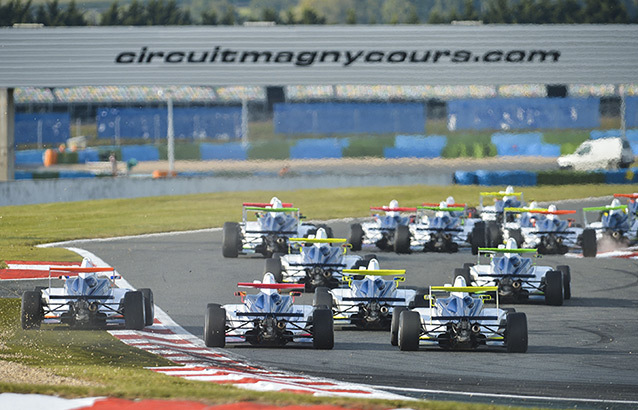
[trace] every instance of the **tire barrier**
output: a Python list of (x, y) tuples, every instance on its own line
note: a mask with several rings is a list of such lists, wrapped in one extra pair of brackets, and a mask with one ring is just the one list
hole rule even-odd
[(506, 185), (521, 186), (587, 184), (634, 184), (638, 183), (638, 167), (625, 170), (614, 170), (589, 172), (575, 171), (541, 171), (537, 172), (525, 171), (489, 171), (485, 170), (469, 171), (455, 171), (453, 175), (454, 184), (461, 185), (506, 186)]

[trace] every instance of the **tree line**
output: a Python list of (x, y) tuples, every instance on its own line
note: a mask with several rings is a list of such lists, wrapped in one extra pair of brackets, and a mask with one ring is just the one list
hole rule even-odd
[(0, 0), (0, 26), (11, 26), (16, 23), (40, 23), (46, 26), (76, 26), (97, 25), (110, 26), (125, 25), (136, 26), (159, 25), (235, 25), (250, 21), (267, 21), (282, 24), (446, 24), (456, 21), (479, 21), (486, 24), (638, 24), (638, 1), (634, 0), (305, 0), (251, 0), (247, 6), (237, 6), (237, 0), (194, 0), (188, 5), (180, 5), (174, 0), (133, 0), (124, 4), (115, 1), (106, 9), (96, 15), (79, 8), (74, 0), (62, 6), (58, 0), (49, 0), (36, 6), (32, 4), (32, 0)]

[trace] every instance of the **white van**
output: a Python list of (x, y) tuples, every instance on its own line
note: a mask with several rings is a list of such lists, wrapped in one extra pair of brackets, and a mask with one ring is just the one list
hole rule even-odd
[(573, 154), (560, 156), (557, 160), (560, 169), (589, 170), (627, 168), (634, 162), (634, 156), (630, 145), (627, 140), (617, 137), (611, 137), (584, 141)]

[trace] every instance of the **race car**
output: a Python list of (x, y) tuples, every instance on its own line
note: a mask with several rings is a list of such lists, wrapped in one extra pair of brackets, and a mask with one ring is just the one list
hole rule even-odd
[[(361, 267), (357, 269), (343, 269), (344, 275), (343, 279), (347, 282), (347, 286), (330, 290), (324, 287), (317, 288), (315, 292), (315, 304), (331, 307), (336, 325), (344, 326), (353, 325), (360, 329), (389, 329), (394, 310), (399, 306), (406, 307), (415, 300), (417, 289), (398, 288), (398, 283), (405, 280), (403, 276), (406, 270), (380, 270), (377, 259), (371, 259), (367, 268)], [(392, 279), (383, 279), (388, 276), (392, 276)]]
[[(293, 208), (291, 203), (282, 203), (277, 197), (273, 197), (269, 203), (243, 203), (242, 222), (225, 222), (223, 226), (222, 239), (222, 253), (224, 257), (234, 258), (241, 254), (261, 254), (269, 258), (275, 253), (288, 253), (288, 239), (292, 237), (302, 237), (315, 232), (317, 227), (311, 224), (304, 224), (300, 222), (301, 218), (299, 208)], [(251, 215), (255, 216), (257, 220), (248, 220)]]
[(575, 224), (574, 219), (562, 220), (557, 216), (575, 214), (576, 210), (559, 210), (552, 204), (545, 208), (538, 207), (536, 203), (532, 202), (529, 208), (505, 208), (506, 214), (515, 214), (516, 216), (513, 221), (504, 223), (502, 230), (505, 242), (511, 237), (516, 241), (519, 248), (536, 248), (539, 254), (565, 254), (572, 248), (580, 245), (582, 241), (583, 229)]
[(265, 272), (271, 272), (277, 282), (292, 283), (304, 283), (306, 292), (313, 292), (316, 287), (336, 288), (342, 283), (342, 269), (354, 268), (365, 262), (365, 258), (358, 255), (347, 255), (348, 246), (344, 238), (329, 238), (324, 228), (318, 228), (316, 234), (306, 238), (289, 238), (291, 244), (296, 243), (300, 245), (299, 253), (282, 255), (274, 254), (272, 258), (266, 259)]
[[(453, 286), (432, 286), (425, 297), (428, 303), (428, 307), (420, 307), (410, 310), (403, 308), (396, 309), (391, 326), (391, 344), (397, 346), (404, 351), (417, 351), (420, 345), (435, 346), (450, 350), (461, 350), (476, 349), (482, 346), (493, 346), (504, 347), (508, 352), (523, 353), (527, 351), (528, 345), (527, 319), (524, 313), (501, 309), (496, 294), (496, 308), (485, 308), (483, 300), (489, 298), (489, 295), (473, 296), (474, 292), (496, 292), (497, 286), (477, 287), (467, 286), (464, 277), (456, 277)], [(446, 292), (450, 297), (437, 297), (438, 292)]]
[[(536, 266), (531, 258), (520, 256), (524, 254), (537, 254), (536, 249), (523, 249), (517, 248), (515, 239), (510, 238), (505, 246), (501, 245), (497, 248), (480, 248), (477, 264), (467, 264), (462, 268), (455, 269), (453, 277), (461, 276), (470, 286), (496, 286), (500, 297), (517, 303), (536, 298), (544, 299), (545, 304), (557, 306), (562, 305), (564, 300), (571, 298), (571, 276), (570, 267), (566, 265), (559, 265), (555, 269), (549, 266)], [(481, 264), (481, 256), (487, 256), (491, 259), (489, 264)]]
[(247, 343), (254, 345), (278, 347), (294, 342), (311, 343), (315, 349), (332, 349), (334, 345), (334, 329), (331, 311), (325, 306), (294, 305), (294, 297), (300, 294), (293, 292), (289, 295), (280, 295), (279, 290), (290, 289), (303, 290), (304, 284), (277, 283), (272, 273), (266, 273), (261, 282), (257, 281), (252, 283), (240, 282), (237, 286), (260, 289), (258, 294), (249, 294), (237, 291), (236, 296), (241, 296), (241, 303), (222, 305), (211, 303), (207, 305), (204, 326), (204, 340), (207, 347), (225, 347), (227, 343)]
[(404, 226), (397, 226), (394, 242), (395, 250), (399, 253), (408, 253), (414, 250), (428, 252), (442, 252), (453, 253), (458, 251), (459, 247), (467, 241), (468, 234), (471, 230), (470, 224), (465, 224), (463, 217), (465, 210), (465, 204), (457, 204), (445, 202), (438, 204), (426, 204), (416, 207), (416, 215), (415, 222)]
[[(388, 206), (374, 207), (369, 207), (373, 213), (373, 221), (361, 223), (355, 223), (351, 225), (351, 231), (348, 241), (351, 245), (353, 251), (357, 251), (361, 250), (363, 245), (373, 245), (382, 250), (395, 251), (399, 253), (407, 251), (401, 245), (397, 248), (395, 231), (403, 225), (402, 231), (406, 232), (408, 223), (414, 219), (415, 207), (399, 207), (398, 201), (392, 200)], [(384, 214), (375, 212), (383, 210)], [(406, 216), (405, 212), (412, 213), (407, 215)]]
[[(475, 212), (471, 212), (472, 216), (465, 219), (466, 230), (469, 231), (466, 240), (471, 246), (472, 253), (476, 255), (480, 247), (495, 247), (502, 243), (504, 234), (502, 227), (505, 222), (514, 222), (514, 215), (505, 213), (505, 208), (516, 208), (523, 207), (525, 203), (522, 192), (515, 192), (513, 186), (508, 186), (505, 191), (487, 192), (480, 192), (479, 197), (479, 205)], [(486, 198), (494, 198), (494, 205), (487, 205), (484, 203)]]
[[(122, 325), (127, 329), (139, 330), (153, 324), (154, 314), (153, 293), (149, 288), (134, 290), (115, 287), (114, 280), (120, 278), (111, 267), (95, 267), (88, 259), (84, 259), (80, 267), (50, 267), (49, 272), (49, 286), (45, 288), (37, 288), (33, 291), (25, 291), (22, 296), (21, 315), (21, 324), (23, 329), (39, 329), (42, 323), (58, 323), (67, 324), (75, 329), (104, 328), (108, 325)], [(51, 287), (52, 274), (66, 281), (62, 288)], [(77, 274), (77, 277), (66, 277), (71, 274)]]
[[(583, 254), (586, 256), (595, 256), (597, 252), (599, 245), (606, 246), (611, 245), (612, 248), (621, 247), (625, 247), (635, 243), (638, 239), (638, 202), (636, 202), (638, 194), (614, 194), (614, 198), (610, 205), (597, 207), (589, 207), (583, 208), (584, 222), (587, 230), (592, 231), (587, 241), (583, 238)], [(599, 220), (588, 224), (587, 216), (588, 212), (597, 212), (599, 216)], [(623, 206), (618, 198), (629, 198), (630, 202)], [(586, 247), (588, 252), (589, 255), (585, 255)]]

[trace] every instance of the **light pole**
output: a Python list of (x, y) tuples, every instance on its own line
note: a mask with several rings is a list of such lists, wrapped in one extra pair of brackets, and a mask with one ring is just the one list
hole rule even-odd
[(168, 170), (168, 176), (171, 177), (174, 175), (174, 137), (173, 114), (173, 104), (172, 93), (170, 89), (166, 89), (166, 91), (160, 90), (159, 89), (158, 93), (161, 98), (166, 93), (167, 109), (167, 144)]

